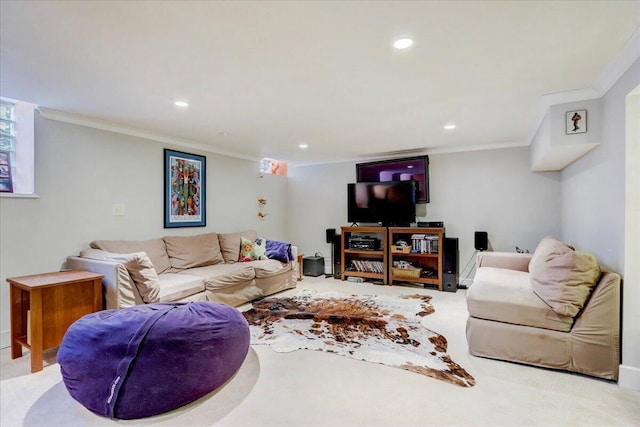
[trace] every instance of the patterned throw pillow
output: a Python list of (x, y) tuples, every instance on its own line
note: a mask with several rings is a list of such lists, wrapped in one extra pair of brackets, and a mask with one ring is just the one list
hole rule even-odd
[(241, 239), (241, 247), (239, 261), (242, 262), (247, 262), (255, 260), (263, 260), (267, 259), (266, 252), (266, 248), (265, 239), (259, 238), (254, 241), (249, 240), (243, 237)]

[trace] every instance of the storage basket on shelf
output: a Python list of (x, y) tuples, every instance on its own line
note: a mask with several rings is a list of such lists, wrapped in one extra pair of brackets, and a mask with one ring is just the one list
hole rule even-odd
[(420, 278), (421, 273), (421, 269), (419, 268), (398, 268), (394, 267), (393, 270), (393, 274), (395, 277), (399, 277), (411, 279), (416, 279)]

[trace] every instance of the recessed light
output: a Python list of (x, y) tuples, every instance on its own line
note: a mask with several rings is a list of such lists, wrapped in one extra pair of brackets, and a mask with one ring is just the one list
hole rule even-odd
[(454, 124), (448, 124), (444, 126), (444, 129), (447, 130), (452, 130), (456, 128), (456, 125)]
[(189, 106), (189, 104), (187, 102), (183, 101), (175, 101), (174, 104), (175, 106), (184, 108)]
[(409, 38), (403, 38), (396, 40), (393, 44), (393, 46), (397, 49), (406, 49), (412, 46), (413, 44), (413, 40)]
[(308, 148), (308, 144), (302, 143), (303, 144), (299, 144), (298, 146), (300, 149), (304, 149)]

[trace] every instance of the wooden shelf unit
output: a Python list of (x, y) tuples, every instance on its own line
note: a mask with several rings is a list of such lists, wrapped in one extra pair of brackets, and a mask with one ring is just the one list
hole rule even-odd
[[(342, 233), (341, 262), (341, 279), (345, 280), (350, 276), (372, 279), (381, 280), (384, 284), (388, 284), (388, 250), (387, 239), (388, 235), (386, 227), (355, 227), (344, 226), (340, 228)], [(349, 249), (349, 239), (352, 234), (379, 238), (381, 243), (380, 250), (371, 250)], [(382, 273), (362, 271), (352, 270), (348, 269), (354, 260), (373, 260), (382, 262)]]
[[(398, 227), (388, 227), (389, 254), (388, 267), (388, 282), (391, 286), (396, 282), (404, 282), (419, 283), (427, 285), (435, 285), (439, 291), (442, 291), (442, 279), (443, 233), (443, 228)], [(392, 246), (399, 240), (405, 240), (410, 246), (412, 242), (411, 235), (420, 234), (437, 236), (437, 252), (427, 253), (396, 253), (392, 252)], [(400, 277), (394, 273), (393, 261), (404, 260), (409, 262), (415, 266), (423, 269), (423, 271), (433, 271), (435, 276), (426, 276), (423, 274), (417, 278)]]

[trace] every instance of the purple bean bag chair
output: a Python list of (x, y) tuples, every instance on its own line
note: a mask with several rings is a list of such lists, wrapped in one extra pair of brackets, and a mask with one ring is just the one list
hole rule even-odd
[(134, 419), (152, 416), (175, 409), (198, 399), (224, 384), (240, 367), (248, 353), (250, 338), (248, 323), (237, 309), (221, 304), (205, 302), (140, 305), (126, 309), (102, 311), (84, 316), (69, 327), (58, 350), (57, 358), (65, 385), (71, 396), (94, 413), (114, 419)]

